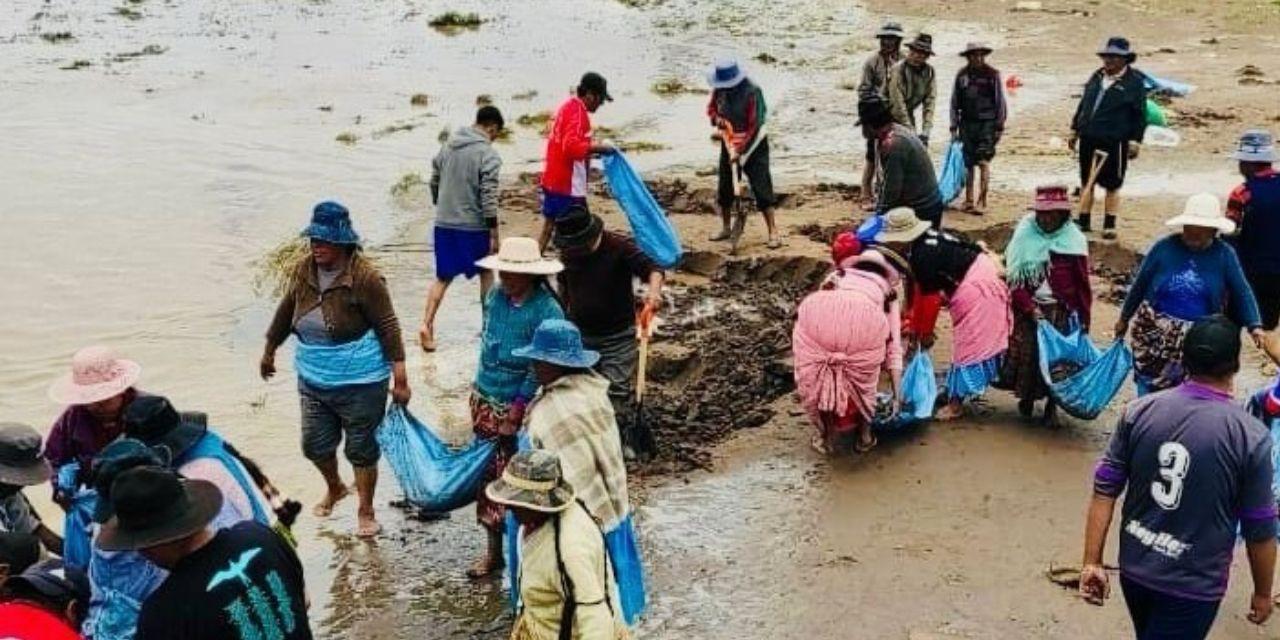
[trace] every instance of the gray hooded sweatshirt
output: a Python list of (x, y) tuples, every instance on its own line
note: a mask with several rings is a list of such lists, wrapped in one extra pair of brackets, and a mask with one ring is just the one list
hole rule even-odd
[(498, 215), (499, 175), (502, 161), (486, 136), (472, 126), (459, 128), (447, 141), (433, 160), (430, 186), (436, 210), (435, 226), (444, 228), (462, 230), (484, 230), (495, 228)]

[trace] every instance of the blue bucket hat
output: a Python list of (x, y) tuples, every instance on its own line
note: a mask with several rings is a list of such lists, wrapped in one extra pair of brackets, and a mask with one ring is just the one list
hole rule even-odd
[(1257, 129), (1247, 131), (1240, 137), (1237, 150), (1230, 156), (1236, 160), (1245, 162), (1268, 163), (1273, 163), (1277, 161), (1274, 139), (1269, 131)]
[(1108, 39), (1104, 47), (1096, 53), (1100, 56), (1119, 56), (1125, 58), (1130, 62), (1136, 59), (1137, 55), (1132, 51), (1130, 42), (1127, 38), (1116, 36)]
[(515, 356), (571, 368), (590, 368), (598, 362), (600, 357), (598, 352), (585, 349), (579, 329), (570, 321), (558, 319), (550, 319), (542, 322), (535, 331), (531, 344), (511, 351)]
[(333, 201), (324, 201), (314, 207), (310, 225), (302, 232), (307, 238), (340, 245), (358, 245), (360, 240), (351, 223), (350, 214), (347, 208), (341, 204)]
[(715, 89), (726, 89), (734, 87), (741, 83), (747, 76), (737, 61), (731, 58), (724, 58), (716, 61), (713, 67), (707, 74), (708, 83)]

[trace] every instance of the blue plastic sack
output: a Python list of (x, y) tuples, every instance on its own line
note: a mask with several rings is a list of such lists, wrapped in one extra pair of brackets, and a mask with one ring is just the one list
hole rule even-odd
[(944, 204), (949, 204), (959, 196), (965, 184), (966, 178), (966, 169), (963, 154), (963, 145), (958, 139), (950, 143), (944, 155), (938, 181), (940, 196)]
[(881, 430), (892, 430), (932, 419), (938, 394), (938, 388), (932, 360), (926, 349), (919, 349), (907, 365), (903, 373), (902, 384), (902, 403), (898, 415), (889, 420), (877, 420), (873, 426)]
[(604, 176), (613, 196), (625, 213), (638, 246), (647, 256), (664, 269), (674, 268), (680, 261), (682, 253), (679, 237), (666, 214), (654, 198), (645, 184), (622, 153), (618, 152), (603, 157)]
[(624, 622), (629, 626), (634, 626), (645, 609), (647, 602), (644, 571), (631, 513), (616, 526), (604, 534), (605, 547), (613, 568)]
[(496, 449), (496, 442), (477, 438), (464, 448), (453, 449), (400, 405), (393, 405), (388, 411), (375, 436), (403, 491), (408, 502), (417, 507), (434, 512), (448, 512), (462, 507), (474, 501), (483, 481), (484, 473)]
[(64, 537), (63, 560), (66, 565), (85, 571), (88, 567), (92, 553), (91, 534), (92, 536), (93, 515), (98, 499), (96, 489), (82, 489), (75, 494), (66, 513), (64, 521)]
[[(1085, 332), (1080, 329), (1073, 316), (1067, 336), (1063, 335), (1047, 321), (1040, 321), (1038, 328), (1039, 362), (1041, 374), (1053, 398), (1064, 411), (1079, 419), (1092, 420), (1100, 414), (1116, 395), (1133, 368), (1133, 354), (1123, 341), (1116, 341), (1105, 351), (1099, 350)], [(1082, 367), (1076, 374), (1054, 383), (1050, 374), (1052, 365), (1063, 360), (1074, 362)]]
[(869, 217), (861, 223), (855, 232), (857, 239), (865, 246), (875, 244), (875, 237), (882, 229), (884, 221), (881, 215), (877, 214)]
[(1144, 85), (1149, 93), (1158, 94), (1164, 94), (1176, 97), (1184, 97), (1193, 92), (1195, 87), (1189, 84), (1170, 80), (1158, 77), (1144, 71)]

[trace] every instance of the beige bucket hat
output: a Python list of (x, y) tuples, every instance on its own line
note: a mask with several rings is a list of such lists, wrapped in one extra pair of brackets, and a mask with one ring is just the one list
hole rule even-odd
[(912, 242), (931, 228), (929, 223), (921, 220), (917, 217), (913, 209), (906, 207), (897, 207), (885, 213), (883, 226), (875, 238), (877, 243), (898, 242)]
[(1185, 204), (1183, 213), (1167, 221), (1165, 226), (1179, 228), (1189, 226), (1213, 228), (1227, 234), (1233, 233), (1237, 225), (1227, 217), (1218, 197), (1209, 193), (1200, 193), (1190, 197)]
[(546, 513), (555, 513), (565, 510), (575, 501), (574, 489), (564, 479), (559, 458), (556, 454), (543, 450), (531, 450), (518, 453), (508, 462), (501, 476), (486, 487), (486, 495), (495, 503)]
[(89, 346), (75, 353), (72, 360), (72, 371), (52, 383), (48, 391), (49, 397), (55, 402), (65, 405), (81, 405), (90, 404), (111, 398), (132, 387), (138, 380), (141, 374), (141, 367), (137, 362), (119, 357), (111, 348), (103, 346)]
[(499, 272), (520, 273), (535, 275), (553, 275), (563, 270), (563, 265), (559, 260), (544, 258), (539, 250), (537, 241), (531, 238), (521, 237), (511, 237), (502, 240), (498, 253), (479, 260), (474, 264), (482, 268)]

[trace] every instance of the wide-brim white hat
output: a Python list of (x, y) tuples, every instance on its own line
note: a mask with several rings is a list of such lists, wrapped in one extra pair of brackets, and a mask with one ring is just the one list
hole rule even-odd
[(1167, 221), (1166, 226), (1178, 228), (1191, 226), (1216, 229), (1223, 233), (1229, 234), (1235, 231), (1236, 227), (1235, 223), (1226, 216), (1219, 199), (1215, 195), (1208, 193), (1201, 193), (1192, 196), (1187, 200), (1183, 213)]
[(141, 367), (137, 362), (119, 357), (109, 347), (92, 346), (81, 349), (73, 356), (72, 370), (52, 383), (48, 391), (49, 397), (55, 402), (65, 405), (82, 405), (96, 403), (123, 393), (137, 382), (141, 374)]
[(498, 253), (478, 260), (475, 264), (481, 268), (501, 272), (537, 275), (552, 275), (561, 272), (564, 267), (559, 260), (544, 258), (539, 250), (537, 241), (531, 238), (519, 237), (513, 237), (502, 240)]
[(920, 220), (912, 209), (908, 207), (897, 207), (885, 213), (882, 227), (875, 237), (876, 243), (901, 242), (911, 242), (923, 235), (931, 226), (929, 222)]
[(710, 86), (714, 89), (726, 89), (735, 87), (746, 79), (746, 73), (738, 61), (731, 58), (724, 58), (717, 61), (707, 73), (707, 79)]

